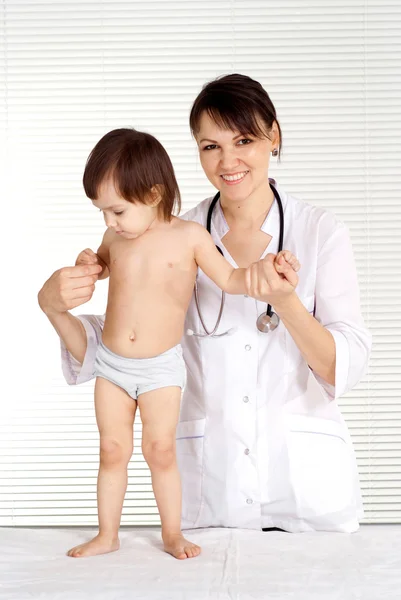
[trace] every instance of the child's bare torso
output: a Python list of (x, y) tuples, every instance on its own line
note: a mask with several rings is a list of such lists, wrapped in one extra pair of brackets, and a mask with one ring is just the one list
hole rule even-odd
[(109, 266), (110, 275), (108, 301), (102, 342), (112, 351), (122, 356), (134, 358), (140, 358), (156, 356), (179, 343), (182, 337), (186, 312), (192, 295), (197, 268), (194, 256), (194, 248), (190, 238), (190, 223), (173, 217), (173, 220), (134, 239), (124, 239), (115, 234), (109, 246), (110, 261)]

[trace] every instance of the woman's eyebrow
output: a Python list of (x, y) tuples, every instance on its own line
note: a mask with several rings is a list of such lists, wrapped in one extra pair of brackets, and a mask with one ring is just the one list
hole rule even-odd
[[(214, 144), (218, 144), (218, 142), (217, 141), (206, 138), (202, 138), (199, 143), (208, 142), (210, 142)], [(232, 137), (233, 141), (234, 141), (240, 137), (242, 137), (246, 134), (240, 133), (233, 138)]]

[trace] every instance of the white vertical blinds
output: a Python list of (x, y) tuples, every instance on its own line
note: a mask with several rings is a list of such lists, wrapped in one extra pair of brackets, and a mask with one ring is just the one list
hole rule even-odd
[[(4, 366), (0, 410), (0, 525), (96, 525), (96, 479), (98, 463), (98, 436), (94, 417), (92, 384), (69, 389), (60, 375), (58, 340), (36, 305), (36, 292), (54, 269), (73, 263), (77, 252), (88, 246), (96, 248), (103, 232), (103, 222), (83, 193), (81, 181), (86, 156), (99, 138), (114, 127), (132, 126), (150, 131), (166, 146), (175, 166), (186, 210), (213, 192), (200, 167), (188, 127), (189, 107), (203, 83), (222, 73), (241, 72), (260, 80), (276, 105), (284, 135), (283, 160), (271, 170), (283, 189), (332, 210), (350, 226), (360, 279), (363, 312), (375, 339), (370, 370), (358, 387), (340, 401), (354, 440), (361, 477), (367, 522), (401, 522), (401, 322), (400, 318), (401, 156), (401, 6), (399, 0), (226, 0), (67, 1), (5, 0), (0, 4), (0, 95), (3, 255), (3, 292), (2, 297)], [(156, 524), (158, 519), (148, 470), (140, 454), (140, 422), (135, 425), (135, 452), (129, 468), (130, 482), (124, 508), (122, 524)], [(100, 281), (94, 299), (75, 313), (104, 313), (107, 283)]]

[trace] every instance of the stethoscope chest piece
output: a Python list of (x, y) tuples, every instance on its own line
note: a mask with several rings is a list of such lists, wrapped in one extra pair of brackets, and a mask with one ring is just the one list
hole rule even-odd
[(271, 314), (264, 313), (259, 316), (257, 320), (257, 329), (263, 333), (267, 333), (274, 330), (278, 327), (280, 320), (276, 313), (272, 312)]

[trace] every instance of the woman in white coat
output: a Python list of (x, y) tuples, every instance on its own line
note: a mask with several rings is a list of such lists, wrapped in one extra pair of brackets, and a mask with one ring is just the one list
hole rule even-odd
[[(370, 350), (370, 338), (361, 316), (356, 270), (347, 228), (330, 213), (289, 196), (268, 178), (269, 157), (280, 152), (281, 132), (274, 106), (261, 84), (243, 75), (229, 75), (208, 83), (195, 100), (189, 123), (198, 145), (201, 163), (206, 175), (221, 194), (211, 217), (211, 235), (231, 264), (244, 267), (264, 256), (277, 254), (280, 229), (279, 206), (274, 193), (278, 193), (284, 212), (283, 247), (293, 252), (302, 263), (297, 290), (290, 294), (272, 266), (267, 273), (268, 285), (255, 266), (249, 288), (258, 300), (245, 296), (227, 296), (218, 331), (219, 336), (200, 336), (204, 331), (194, 297), (190, 303), (182, 345), (187, 368), (187, 383), (183, 394), (180, 421), (177, 430), (177, 453), (183, 484), (182, 528), (217, 526), (262, 529), (277, 528), (292, 532), (317, 530), (354, 532), (363, 513), (355, 458), (350, 437), (336, 400), (355, 386), (365, 370)], [(62, 339), (63, 370), (68, 383), (75, 384), (92, 379), (94, 359), (104, 319), (90, 315), (76, 318), (66, 311), (87, 301), (92, 295), (96, 278), (89, 267), (72, 267), (55, 272), (39, 292), (39, 302)], [(220, 309), (220, 290), (200, 271), (197, 280), (201, 315), (208, 331), (213, 330)], [(281, 318), (278, 328), (266, 334), (256, 328), (257, 317), (265, 311), (268, 303)], [(212, 198), (208, 198), (182, 217), (205, 225)]]

